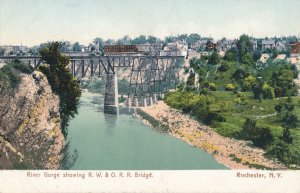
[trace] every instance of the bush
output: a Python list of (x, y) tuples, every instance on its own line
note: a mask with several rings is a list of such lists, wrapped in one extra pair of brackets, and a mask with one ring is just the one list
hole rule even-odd
[(256, 78), (250, 75), (251, 76), (249, 76), (246, 78), (245, 79), (242, 83), (242, 90), (245, 91), (249, 91), (253, 90), (254, 86), (258, 83), (257, 82)]
[(249, 73), (246, 71), (240, 68), (241, 69), (238, 69), (233, 73), (232, 78), (233, 79), (239, 82), (240, 81), (244, 79), (249, 76)]
[(202, 88), (207, 88), (211, 91), (216, 91), (216, 87), (215, 83), (209, 82), (204, 82)]
[(220, 62), (220, 58), (219, 54), (215, 51), (214, 50), (212, 54), (209, 58), (208, 64), (209, 63), (210, 64), (214, 64), (214, 65), (219, 63)]
[(289, 156), (290, 156), (290, 152), (288, 144), (280, 140), (277, 140), (276, 142), (267, 147), (266, 152), (267, 155), (276, 157), (278, 160), (285, 163), (288, 162)]
[(226, 86), (226, 90), (228, 91), (232, 91), (237, 87), (233, 84), (227, 84)]
[(240, 135), (243, 139), (250, 140), (256, 128), (256, 121), (252, 119), (247, 118), (244, 124), (240, 133)]
[(271, 99), (275, 98), (274, 88), (265, 83), (264, 83), (262, 87), (262, 94), (263, 98), (267, 99)]
[(291, 135), (290, 130), (287, 126), (286, 128), (284, 128), (282, 135), (280, 138), (280, 139), (289, 144), (292, 144), (293, 140), (293, 137)]
[(209, 91), (209, 89), (205, 87), (201, 89), (203, 90), (200, 91), (200, 94), (204, 95), (208, 95)]
[(21, 79), (20, 78), (17, 71), (10, 65), (6, 65), (0, 69), (1, 75), (1, 79), (7, 81), (9, 86), (10, 87), (15, 88), (17, 86)]
[(218, 71), (223, 72), (225, 72), (229, 70), (229, 67), (228, 63), (223, 63), (218, 69)]
[(286, 101), (287, 102), (281, 102), (275, 106), (275, 110), (277, 113), (278, 119), (282, 122), (282, 126), (286, 128), (296, 128), (298, 123), (298, 118), (296, 114), (295, 113), (295, 105), (294, 105), (291, 97), (288, 97)]
[(266, 128), (262, 127), (262, 128), (256, 126), (256, 121), (251, 119), (247, 118), (239, 135), (242, 139), (251, 140), (255, 146), (261, 147), (265, 147), (270, 144), (273, 140), (273, 136), (271, 132), (270, 128)]
[(9, 65), (16, 69), (17, 70), (18, 70), (23, 73), (29, 74), (33, 72), (33, 68), (31, 66), (18, 62), (13, 63), (7, 64)]
[(210, 91), (216, 91), (216, 87), (215, 83), (209, 83), (209, 86), (208, 84)]
[(257, 135), (252, 137), (252, 141), (255, 146), (261, 147), (265, 147), (270, 144), (273, 140), (273, 136), (271, 132), (270, 128), (267, 128), (263, 127), (261, 128), (257, 128)]
[(227, 120), (223, 117), (223, 115), (222, 117), (220, 113), (214, 112), (208, 112), (204, 120), (204, 123), (209, 125), (214, 121), (223, 122)]

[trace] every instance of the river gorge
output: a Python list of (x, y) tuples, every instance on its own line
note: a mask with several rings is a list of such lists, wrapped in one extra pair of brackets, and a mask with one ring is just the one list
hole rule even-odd
[(158, 131), (151, 127), (143, 124), (142, 120), (135, 118), (127, 108), (120, 108), (120, 115), (109, 115), (103, 113), (103, 97), (100, 95), (84, 91), (81, 97), (80, 104), (78, 108), (78, 114), (70, 122), (68, 129), (67, 143), (69, 141), (69, 152), (78, 152), (78, 156), (73, 166), (69, 169), (82, 170), (109, 170), (113, 169), (124, 170), (179, 170), (202, 169), (228, 169), (223, 165), (218, 163), (211, 155), (204, 151), (190, 145), (185, 142), (171, 136)]

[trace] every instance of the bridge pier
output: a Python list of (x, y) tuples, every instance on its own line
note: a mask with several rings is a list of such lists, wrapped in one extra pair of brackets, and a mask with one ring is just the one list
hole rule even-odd
[(148, 106), (147, 103), (147, 97), (145, 96), (141, 98), (142, 100), (142, 106), (144, 107)]
[(157, 103), (157, 94), (155, 92), (153, 95), (153, 103)]
[(111, 114), (118, 114), (118, 109), (119, 105), (118, 98), (118, 87), (117, 78), (116, 74), (107, 74), (106, 77), (105, 89), (104, 106), (104, 113)]

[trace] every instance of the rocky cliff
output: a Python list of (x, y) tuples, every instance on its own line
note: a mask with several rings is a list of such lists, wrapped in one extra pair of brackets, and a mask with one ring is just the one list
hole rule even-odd
[(64, 146), (64, 138), (61, 132), (60, 125), (59, 102), (59, 97), (52, 93), (50, 85), (49, 85), (46, 77), (40, 72), (36, 71), (30, 74), (19, 73), (20, 81), (18, 85), (14, 88), (4, 89), (0, 89), (0, 169), (15, 169), (19, 168), (42, 169), (59, 169), (62, 157), (61, 152)]

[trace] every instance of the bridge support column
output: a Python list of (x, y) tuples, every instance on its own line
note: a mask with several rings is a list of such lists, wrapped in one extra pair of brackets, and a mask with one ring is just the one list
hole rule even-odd
[(157, 103), (157, 94), (155, 92), (153, 95), (153, 102), (156, 103)]
[(147, 105), (147, 97), (143, 96), (145, 97), (142, 97), (143, 105), (145, 108)]
[(118, 109), (119, 105), (118, 100), (118, 87), (117, 78), (116, 74), (107, 74), (106, 77), (105, 93), (104, 102), (104, 113), (113, 114), (118, 114)]
[(134, 97), (134, 105), (135, 107), (139, 107), (139, 105), (138, 98), (136, 97)]
[(152, 106), (153, 104), (153, 99), (151, 95), (149, 98), (149, 106)]

